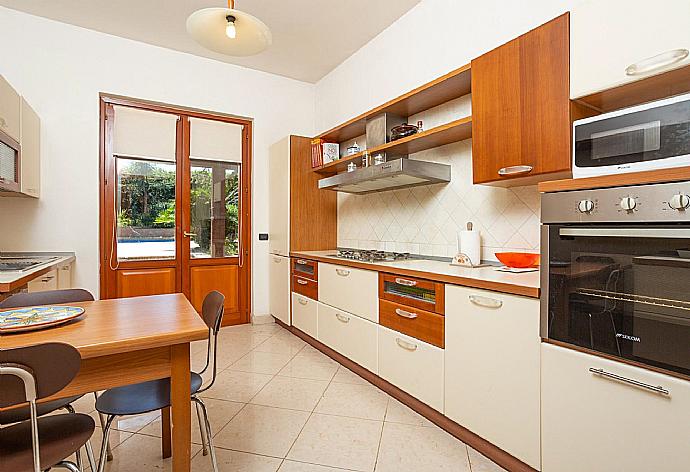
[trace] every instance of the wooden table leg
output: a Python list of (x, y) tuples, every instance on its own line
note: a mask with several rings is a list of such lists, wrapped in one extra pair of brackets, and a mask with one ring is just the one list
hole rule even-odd
[(162, 428), (161, 435), (161, 440), (162, 455), (163, 459), (171, 457), (172, 453), (171, 436), (171, 429), (170, 416), (171, 412), (169, 407), (161, 410), (161, 424)]
[(171, 388), (172, 432), (173, 472), (190, 472), (191, 452), (191, 391), (190, 368), (190, 343), (185, 343), (171, 346)]

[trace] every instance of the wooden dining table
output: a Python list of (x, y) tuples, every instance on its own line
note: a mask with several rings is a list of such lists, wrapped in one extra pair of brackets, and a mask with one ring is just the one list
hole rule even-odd
[(192, 341), (207, 339), (208, 328), (183, 294), (168, 294), (73, 303), (67, 305), (84, 307), (84, 315), (62, 326), (35, 331), (0, 336), (0, 349), (10, 349), (48, 342), (68, 343), (78, 349), (82, 358), (80, 371), (71, 383), (51, 399), (72, 396), (140, 382), (171, 377), (171, 408), (163, 411), (162, 457), (171, 456), (174, 472), (189, 472), (191, 459), (190, 345)]

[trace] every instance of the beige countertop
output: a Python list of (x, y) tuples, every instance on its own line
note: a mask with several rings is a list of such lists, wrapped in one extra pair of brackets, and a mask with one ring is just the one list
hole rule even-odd
[(497, 266), (470, 268), (454, 266), (447, 262), (435, 260), (415, 259), (399, 261), (379, 262), (371, 262), (357, 261), (339, 258), (334, 256), (336, 250), (326, 250), (324, 251), (297, 251), (291, 252), (291, 256), (352, 267), (423, 278), (435, 281), (533, 297), (539, 297), (540, 278), (539, 271), (520, 273), (513, 273), (497, 271)]
[(2, 252), (0, 256), (21, 257), (54, 257), (55, 259), (25, 271), (16, 271), (0, 272), (0, 293), (5, 292), (9, 292), (24, 285), (35, 278), (40, 276), (52, 270), (56, 267), (65, 265), (75, 261), (75, 254), (68, 252)]

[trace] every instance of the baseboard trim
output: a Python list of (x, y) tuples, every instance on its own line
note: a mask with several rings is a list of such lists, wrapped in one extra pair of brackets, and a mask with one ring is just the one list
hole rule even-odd
[(407, 406), (458, 439), (462, 441), (507, 470), (513, 472), (537, 472), (535, 469), (457, 423), (431, 407), (351, 360), (298, 329), (287, 325), (276, 318), (275, 322), (312, 346)]
[(255, 314), (251, 314), (251, 323), (255, 325), (271, 324), (277, 321), (272, 315), (268, 314), (263, 314), (259, 315)]

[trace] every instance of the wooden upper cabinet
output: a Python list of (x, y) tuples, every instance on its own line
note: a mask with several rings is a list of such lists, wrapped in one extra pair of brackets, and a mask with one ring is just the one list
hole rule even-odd
[(567, 13), (489, 52), (472, 61), (473, 173), (474, 183), (488, 183), (496, 185), (522, 185), (542, 180), (545, 174), (564, 174), (570, 171), (570, 143), (571, 129), (569, 89), (569, 16)]

